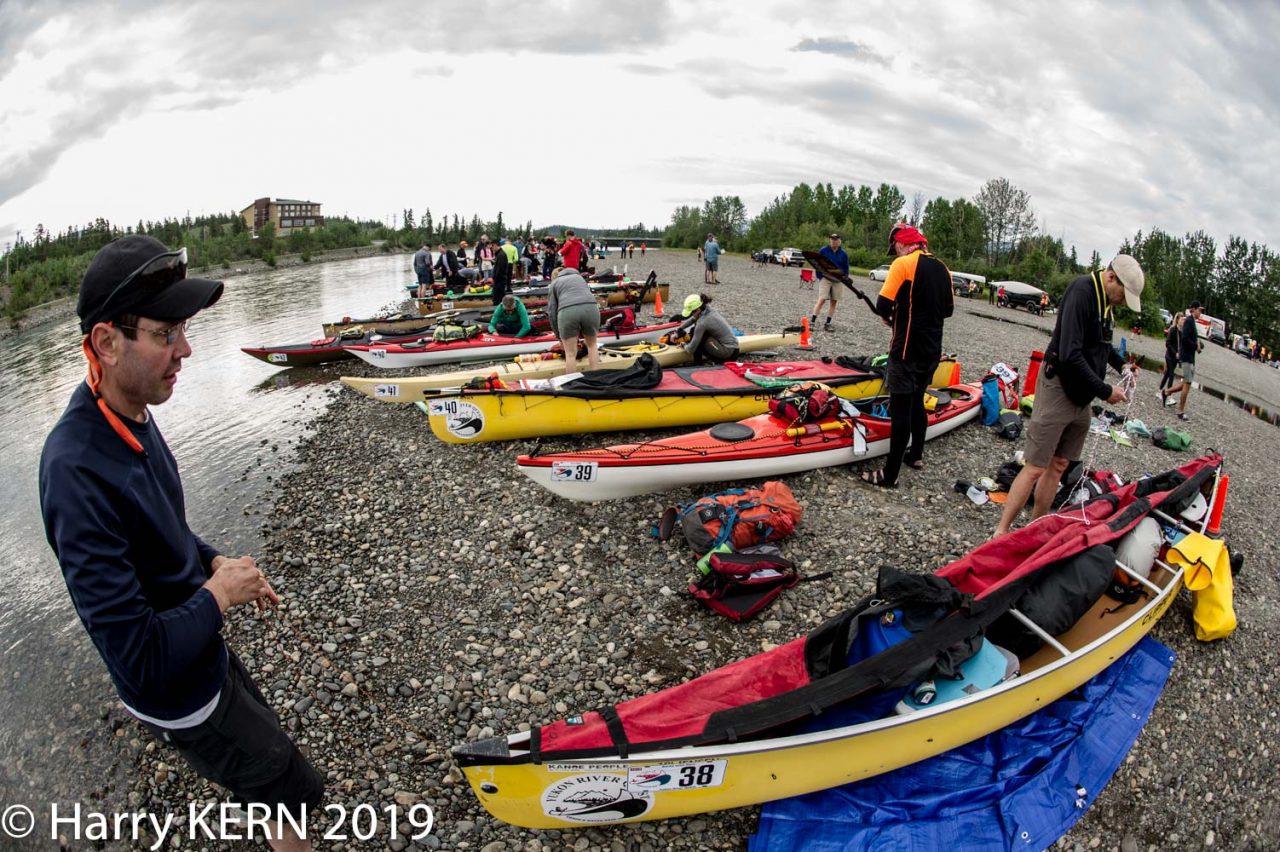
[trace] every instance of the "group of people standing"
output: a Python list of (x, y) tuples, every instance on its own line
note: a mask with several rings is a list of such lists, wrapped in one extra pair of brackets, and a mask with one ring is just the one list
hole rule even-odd
[(596, 244), (586, 245), (571, 228), (565, 230), (563, 243), (548, 234), (539, 241), (502, 237), (495, 241), (483, 234), (469, 256), (470, 246), (466, 240), (461, 240), (456, 251), (443, 242), (436, 245), (434, 257), (430, 244), (424, 242), (413, 256), (413, 266), (418, 285), (417, 298), (427, 298), (436, 293), (461, 290), (486, 280), (492, 281), (491, 294), (493, 304), (498, 306), (514, 282), (528, 282), (537, 271), (546, 279), (560, 265), (584, 272), (590, 255)]

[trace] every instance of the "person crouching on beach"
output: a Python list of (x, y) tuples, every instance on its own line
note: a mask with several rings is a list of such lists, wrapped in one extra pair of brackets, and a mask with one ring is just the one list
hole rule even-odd
[(683, 347), (696, 362), (711, 361), (717, 363), (723, 363), (737, 359), (739, 352), (738, 342), (728, 321), (715, 309), (710, 306), (712, 298), (705, 294), (690, 294), (683, 303), (683, 313), (686, 318), (677, 330), (677, 335), (689, 338)]

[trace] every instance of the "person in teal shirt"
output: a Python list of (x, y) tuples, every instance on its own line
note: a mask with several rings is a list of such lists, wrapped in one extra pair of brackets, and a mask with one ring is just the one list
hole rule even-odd
[(494, 334), (514, 335), (516, 337), (527, 337), (531, 332), (531, 325), (527, 310), (524, 305), (513, 294), (506, 294), (495, 309), (488, 327), (489, 333)]

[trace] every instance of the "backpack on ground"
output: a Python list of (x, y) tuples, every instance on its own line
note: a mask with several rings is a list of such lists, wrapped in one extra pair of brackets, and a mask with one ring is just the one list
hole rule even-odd
[(733, 553), (712, 553), (709, 560), (709, 572), (698, 576), (688, 587), (689, 594), (708, 608), (736, 622), (746, 621), (765, 608), (785, 590), (801, 581), (794, 563), (784, 557), (775, 545), (764, 544)]
[(782, 539), (791, 533), (800, 521), (802, 509), (787, 485), (779, 481), (766, 481), (760, 489), (733, 489), (709, 495), (683, 507), (666, 509), (655, 535), (662, 540), (669, 538), (677, 523), (694, 551), (701, 555), (726, 544), (738, 551), (751, 546)]
[(1021, 415), (1011, 410), (1002, 410), (998, 415), (992, 428), (998, 437), (1010, 440), (1014, 440), (1021, 436), (1023, 429), (1023, 421)]
[(460, 324), (444, 322), (436, 325), (432, 333), (432, 342), (456, 342), (470, 339), (481, 334), (481, 327), (477, 324)]

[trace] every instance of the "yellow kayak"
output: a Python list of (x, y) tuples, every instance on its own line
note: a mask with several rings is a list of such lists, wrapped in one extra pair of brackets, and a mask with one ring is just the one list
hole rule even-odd
[[(608, 431), (671, 428), (729, 422), (764, 414), (778, 385), (813, 380), (830, 386), (834, 392), (845, 399), (865, 399), (883, 394), (883, 380), (877, 372), (813, 360), (683, 367), (664, 371), (657, 387), (641, 389), (623, 388), (577, 390), (570, 387), (557, 388), (548, 380), (509, 381), (510, 388), (463, 390), (442, 394), (423, 402), (433, 434), (446, 443), (473, 443)], [(958, 362), (948, 359), (941, 361), (930, 384), (935, 387), (949, 384)]]
[[(429, 375), (394, 378), (341, 377), (341, 381), (349, 387), (379, 401), (401, 403), (417, 402), (436, 395), (443, 389), (458, 389), (473, 380), (495, 376), (505, 382), (526, 379), (547, 379), (562, 375), (566, 369), (563, 356), (546, 353), (546, 358), (542, 354), (527, 356), (528, 360), (520, 360)], [(632, 365), (641, 353), (649, 353), (665, 368), (691, 363), (683, 347), (652, 343), (642, 343), (615, 347), (605, 346), (601, 348), (600, 369), (623, 369)], [(739, 352), (753, 352), (797, 343), (800, 335), (790, 332), (747, 335), (738, 338)]]
[[(1116, 661), (1152, 629), (1182, 588), (1185, 568), (1158, 557), (1148, 579), (1117, 563), (1118, 568), (1142, 581), (1148, 596), (1127, 605), (1104, 595), (1072, 626), (1053, 637), (1038, 627), (1044, 647), (1020, 659), (1001, 651), (1003, 673), (926, 705), (911, 706), (869, 721), (822, 726), (823, 718), (840, 719), (839, 708), (883, 690), (903, 694), (919, 675), (905, 674), (962, 636), (974, 635), (1011, 608), (1039, 571), (1090, 547), (1115, 542), (1149, 513), (1190, 530), (1160, 508), (1214, 485), (1216, 458), (1205, 457), (1182, 467), (1186, 482), (1138, 498), (1133, 484), (1075, 511), (992, 540), (934, 573), (974, 600), (874, 656), (844, 661), (848, 644), (836, 642), (841, 616), (808, 635), (667, 689), (504, 736), (492, 737), (454, 748), (453, 755), (479, 801), (491, 815), (510, 824), (535, 829), (565, 829), (677, 817), (751, 805), (841, 785), (906, 766), (994, 732), (1054, 702)], [(859, 607), (894, 606), (870, 597)]]

